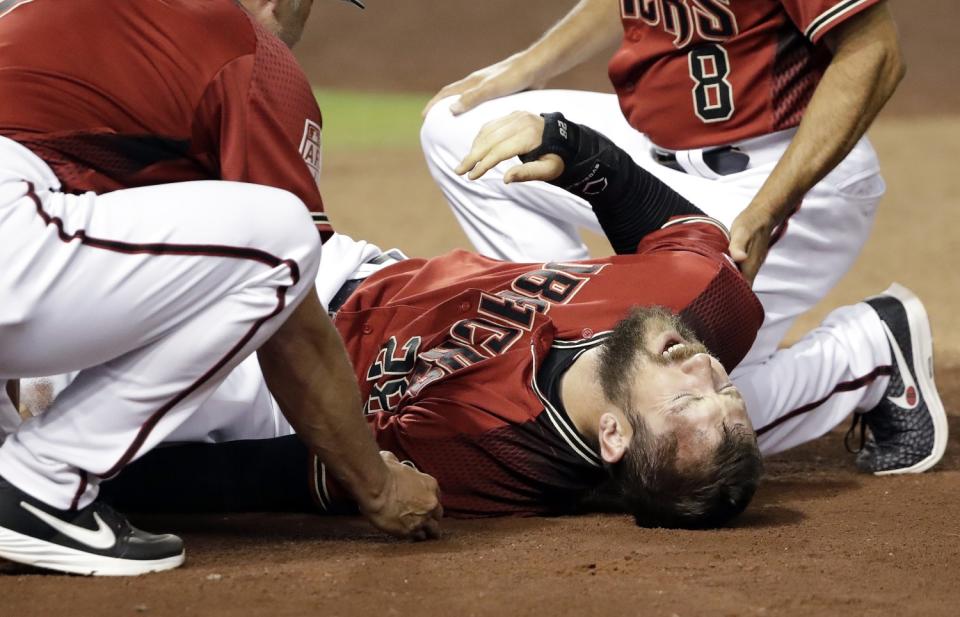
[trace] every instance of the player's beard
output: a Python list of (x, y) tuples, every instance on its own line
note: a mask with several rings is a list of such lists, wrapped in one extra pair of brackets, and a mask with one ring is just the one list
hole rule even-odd
[[(684, 324), (677, 315), (662, 307), (634, 307), (628, 316), (619, 322), (605, 342), (599, 361), (599, 374), (604, 394), (608, 400), (624, 408), (629, 408), (628, 396), (630, 384), (637, 378), (636, 371), (643, 371), (645, 366), (665, 366), (681, 362), (700, 353), (710, 353), (689, 327)], [(670, 330), (676, 331), (683, 340), (684, 346), (671, 352), (667, 358), (663, 356), (662, 350), (651, 351), (650, 347), (653, 339)]]

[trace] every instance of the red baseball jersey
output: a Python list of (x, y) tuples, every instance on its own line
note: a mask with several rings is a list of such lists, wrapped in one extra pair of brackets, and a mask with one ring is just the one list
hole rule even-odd
[(623, 43), (609, 63), (609, 74), (628, 122), (658, 145), (671, 149), (688, 149), (725, 144), (797, 126), (831, 56), (825, 46), (817, 44), (828, 31), (881, 0), (752, 0), (744, 3), (727, 0), (620, 0), (624, 35)]
[[(585, 491), (596, 486), (606, 477), (596, 447), (580, 434), (550, 390), (556, 390), (558, 376), (579, 352), (602, 343), (608, 332), (635, 306), (663, 305), (679, 313), (727, 368), (732, 368), (748, 350), (764, 317), (760, 304), (725, 253), (729, 238), (718, 225), (703, 217), (676, 218), (664, 228), (646, 237), (635, 254), (567, 263), (523, 264), (500, 262), (461, 250), (431, 260), (413, 259), (385, 268), (365, 281), (338, 311), (335, 320), (356, 368), (369, 423), (380, 446), (437, 478), (442, 491), (444, 509), (454, 517), (559, 514), (573, 508)], [(317, 487), (322, 505), (343, 500), (343, 492), (321, 477)]]
[(321, 116), (309, 83), (289, 49), (279, 39), (265, 30), (233, 0), (4, 0), (0, 2), (0, 134), (26, 146), (51, 166), (67, 192), (104, 192), (133, 187), (185, 181), (217, 179), (255, 183), (289, 190), (305, 202), (322, 234), (330, 233), (319, 190)]

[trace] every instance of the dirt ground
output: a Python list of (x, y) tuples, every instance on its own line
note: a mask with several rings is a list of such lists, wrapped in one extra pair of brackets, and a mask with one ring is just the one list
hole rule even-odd
[[(177, 571), (135, 579), (109, 580), (45, 575), (10, 564), (0, 564), (0, 616), (53, 615), (364, 615), (393, 616), (596, 615), (704, 616), (723, 615), (956, 615), (960, 604), (960, 498), (960, 415), (951, 415), (952, 435), (945, 460), (932, 472), (915, 477), (877, 478), (856, 474), (839, 432), (768, 461), (768, 475), (749, 511), (729, 530), (694, 532), (637, 529), (627, 517), (604, 515), (565, 518), (446, 522), (444, 540), (417, 545), (383, 538), (357, 519), (255, 515), (136, 519), (145, 528), (180, 533), (188, 543), (188, 563)], [(912, 73), (871, 136), (880, 153), (889, 187), (872, 236), (859, 263), (821, 306), (800, 321), (793, 336), (816, 324), (830, 306), (853, 302), (897, 280), (913, 288), (927, 303), (936, 336), (937, 381), (948, 409), (960, 413), (960, 332), (954, 316), (960, 301), (960, 280), (955, 257), (960, 251), (960, 176), (955, 171), (960, 155), (960, 116), (949, 116), (960, 101), (960, 89), (946, 89), (936, 75), (957, 72), (941, 54), (960, 13), (948, 0), (895, 5)], [(430, 91), (468, 70), (516, 49), (559, 15), (567, 3), (528, 0), (524, 3), (409, 0), (401, 4), (370, 0), (367, 15), (354, 14), (345, 3), (317, 3), (318, 15), (300, 53), (316, 84)], [(330, 153), (325, 160), (324, 195), (336, 225), (342, 231), (421, 256), (467, 244), (423, 167), (418, 150)], [(459, 25), (418, 41), (427, 18)], [(587, 70), (567, 77), (576, 85), (603, 87)], [(512, 13), (514, 29), (503, 27)]]

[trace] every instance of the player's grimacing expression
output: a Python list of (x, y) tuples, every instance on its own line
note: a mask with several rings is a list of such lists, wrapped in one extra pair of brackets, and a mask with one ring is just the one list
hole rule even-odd
[(620, 393), (607, 393), (627, 402), (629, 413), (639, 414), (652, 435), (675, 434), (678, 447), (678, 464), (682, 467), (687, 463), (693, 463), (712, 453), (721, 440), (724, 429), (753, 430), (742, 398), (723, 367), (676, 317), (660, 309), (640, 309), (616, 330), (611, 338), (619, 336), (624, 340), (608, 342), (622, 347), (621, 354), (632, 358), (631, 367), (623, 369)]

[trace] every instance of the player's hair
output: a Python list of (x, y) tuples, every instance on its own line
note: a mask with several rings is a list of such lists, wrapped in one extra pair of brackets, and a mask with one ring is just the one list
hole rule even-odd
[(634, 435), (621, 461), (609, 467), (612, 478), (611, 486), (621, 506), (633, 515), (638, 525), (645, 527), (686, 528), (712, 528), (724, 525), (744, 510), (752, 498), (759, 483), (763, 467), (755, 436), (746, 427), (724, 428), (721, 440), (711, 455), (681, 468), (677, 465), (678, 442), (675, 435), (669, 434), (654, 438), (641, 417), (633, 413), (629, 415)]
[(762, 474), (762, 463), (754, 433), (745, 427), (724, 428), (721, 440), (712, 453), (682, 467), (678, 465), (678, 442), (675, 434), (654, 435), (640, 414), (630, 412), (630, 375), (634, 370), (647, 325), (651, 319), (668, 320), (687, 340), (696, 341), (696, 337), (675, 315), (660, 307), (633, 308), (629, 315), (617, 324), (601, 352), (599, 375), (605, 396), (625, 412), (633, 429), (633, 436), (621, 460), (608, 467), (612, 478), (598, 493), (590, 496), (587, 501), (605, 508), (612, 506), (632, 513), (638, 525), (651, 527), (708, 528), (723, 525), (744, 510), (752, 498)]

